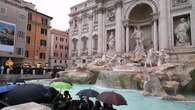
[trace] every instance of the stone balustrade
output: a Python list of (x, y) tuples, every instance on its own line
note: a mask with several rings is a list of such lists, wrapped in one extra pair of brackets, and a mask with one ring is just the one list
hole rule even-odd
[(86, 48), (87, 49), (82, 49), (81, 53), (82, 57), (84, 55), (88, 55), (88, 49)]
[(72, 54), (73, 58), (74, 56), (78, 56), (78, 50), (72, 50)]

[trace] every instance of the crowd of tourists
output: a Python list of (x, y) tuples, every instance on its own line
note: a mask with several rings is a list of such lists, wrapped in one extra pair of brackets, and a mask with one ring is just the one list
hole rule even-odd
[(55, 110), (117, 110), (113, 108), (112, 104), (109, 104), (103, 103), (103, 106), (100, 101), (96, 100), (95, 103), (88, 98), (90, 97), (84, 96), (80, 96), (80, 99), (78, 100), (72, 100), (72, 98), (70, 94), (69, 95), (69, 91), (64, 91), (64, 94), (59, 93), (54, 99), (52, 102), (52, 104)]

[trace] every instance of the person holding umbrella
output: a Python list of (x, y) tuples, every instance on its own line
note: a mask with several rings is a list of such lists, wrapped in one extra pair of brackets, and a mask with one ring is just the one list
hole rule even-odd
[(73, 100), (72, 99), (72, 98), (69, 92), (70, 91), (65, 90), (67, 91), (64, 91), (64, 100), (67, 101)]
[(127, 105), (127, 102), (123, 96), (115, 92), (111, 91), (106, 91), (108, 92), (104, 92), (98, 95), (97, 98), (99, 100), (103, 102), (104, 104), (104, 105), (102, 110), (117, 110), (113, 108), (112, 105), (117, 105), (115, 106), (123, 105)]
[(92, 109), (94, 105), (93, 101), (92, 101), (88, 98), (90, 97), (84, 96), (84, 99), (87, 104), (88, 105), (90, 110)]
[(58, 93), (52, 101), (52, 104), (56, 110), (60, 110), (61, 109), (60, 105), (61, 105), (63, 100), (63, 96), (59, 91)]
[(117, 110), (113, 108), (112, 104), (109, 104), (103, 103), (103, 108), (100, 110)]
[(85, 89), (80, 91), (76, 94), (79, 96), (84, 98), (84, 101), (81, 101), (84, 103), (81, 103), (81, 109), (83, 106), (83, 108), (87, 107), (88, 108), (82, 110), (92, 110), (93, 106), (94, 106), (93, 102), (88, 98), (91, 97), (95, 97), (100, 94), (96, 91), (91, 89)]
[(69, 106), (71, 102), (72, 99), (68, 91), (64, 91), (64, 97), (61, 93), (61, 96), (59, 93), (59, 98), (56, 108), (58, 110), (64, 110), (65, 109), (66, 110)]
[(81, 110), (92, 110), (93, 106), (94, 106), (93, 102), (88, 98), (90, 97), (84, 96), (83, 97), (83, 101), (81, 101), (79, 108)]
[(94, 108), (93, 106), (93, 110), (102, 110), (102, 106), (100, 102), (101, 101), (96, 100), (95, 103)]

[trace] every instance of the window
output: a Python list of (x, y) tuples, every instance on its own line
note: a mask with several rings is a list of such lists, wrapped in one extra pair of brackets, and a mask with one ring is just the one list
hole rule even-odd
[(87, 7), (87, 3), (85, 3), (85, 7)]
[(56, 43), (55, 48), (57, 48), (58, 47)]
[(7, 8), (0, 8), (0, 15), (4, 15), (4, 17), (7, 13)]
[(60, 49), (63, 49), (64, 48), (63, 45), (60, 45)]
[(41, 34), (43, 35), (47, 35), (47, 29), (45, 29), (41, 28)]
[(58, 37), (56, 37), (56, 42), (58, 39)]
[(40, 59), (45, 59), (46, 58), (46, 54), (44, 53), (40, 53)]
[(21, 38), (24, 38), (25, 33), (22, 31), (18, 31), (17, 36)]
[(30, 44), (31, 38), (30, 40), (30, 36), (27, 36), (26, 40), (27, 44)]
[(23, 55), (23, 49), (21, 48), (16, 48), (17, 52), (17, 55)]
[(54, 52), (54, 57), (58, 57), (58, 53), (56, 52)]
[(44, 30), (45, 29), (41, 28), (41, 34), (44, 34)]
[(25, 54), (26, 57), (29, 57), (29, 51), (26, 51)]
[(62, 63), (62, 60), (60, 60), (60, 63)]
[(19, 12), (18, 18), (22, 20), (26, 19), (26, 16), (24, 14), (20, 13)]
[(68, 47), (66, 45), (65, 50), (68, 50)]
[(60, 57), (62, 58), (62, 53), (60, 53)]
[(60, 41), (63, 42), (64, 40), (64, 38), (60, 38)]
[(48, 25), (48, 20), (44, 18), (42, 18), (42, 25)]
[(77, 39), (73, 39), (72, 41), (73, 45), (73, 49), (76, 50), (77, 50), (77, 44), (78, 40)]
[(47, 45), (47, 44), (46, 40), (40, 40), (40, 46), (42, 46), (46, 47)]
[(68, 56), (69, 55), (65, 54), (65, 58), (68, 58)]
[(68, 43), (68, 40), (66, 38), (66, 43)]
[(31, 31), (31, 24), (28, 24), (27, 26), (27, 30), (30, 31)]
[(28, 20), (31, 21), (32, 21), (32, 13), (28, 13)]
[(54, 60), (54, 64), (55, 63), (58, 61)]
[(84, 50), (88, 50), (87, 49), (88, 38), (86, 37), (82, 37), (84, 38), (81, 38), (83, 45), (82, 49)]
[(86, 60), (84, 59), (83, 58), (82, 63), (86, 63)]

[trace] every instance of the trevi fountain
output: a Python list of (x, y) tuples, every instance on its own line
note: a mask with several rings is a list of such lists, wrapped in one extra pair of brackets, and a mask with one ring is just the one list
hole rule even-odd
[(179, 95), (185, 92), (195, 92), (195, 40), (193, 31), (195, 27), (193, 19), (195, 17), (193, 13), (195, 9), (195, 4), (194, 0), (88, 0), (80, 4), (76, 5), (71, 8), (70, 18), (70, 44), (69, 53), (71, 58), (69, 62), (70, 64), (69, 69), (63, 72), (59, 72), (60, 76), (72, 81), (87, 84), (94, 84), (111, 88), (134, 89), (143, 90), (143, 96), (158, 96), (165, 100), (188, 100), (184, 95)]
[[(193, 30), (195, 29), (195, 22), (191, 19), (194, 19), (195, 4), (195, 0), (88, 0), (80, 4), (76, 5), (71, 8), (70, 18), (70, 40), (69, 57), (70, 55), (69, 68), (65, 71), (59, 72), (60, 78), (68, 80), (74, 83), (85, 84), (90, 84), (120, 90), (141, 90), (141, 94), (145, 97), (159, 97), (163, 100), (182, 101), (194, 101), (193, 95), (189, 97), (184, 94), (187, 93), (195, 93), (195, 42)], [(135, 97), (131, 97), (127, 95), (129, 101), (133, 100)], [(178, 110), (179, 108), (167, 108), (167, 110)], [(155, 110), (162, 110), (158, 106)], [(186, 110), (190, 110), (194, 107), (190, 108), (186, 108)], [(184, 110), (181, 106), (180, 110)], [(176, 107), (173, 104), (172, 107)], [(149, 107), (149, 109), (154, 110)]]

